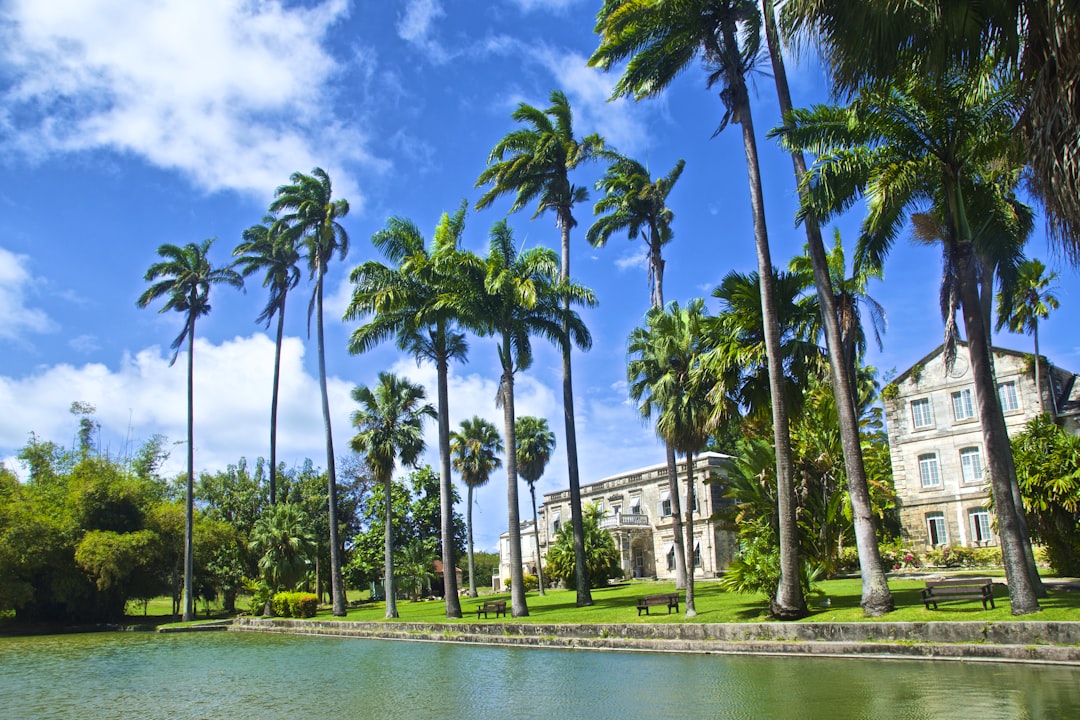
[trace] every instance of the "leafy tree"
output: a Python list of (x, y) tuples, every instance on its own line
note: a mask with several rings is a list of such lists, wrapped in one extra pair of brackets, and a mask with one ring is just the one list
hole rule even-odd
[(71, 404), (69, 411), (79, 418), (79, 429), (77, 433), (79, 450), (84, 455), (90, 451), (93, 446), (93, 434), (95, 430), (100, 431), (100, 424), (92, 419), (96, 409), (93, 404), (81, 401), (76, 401)]
[(494, 424), (482, 418), (475, 416), (460, 423), (460, 431), (451, 433), (452, 466), (458, 471), (467, 488), (467, 507), (466, 512), (469, 591), (469, 597), (476, 597), (476, 571), (474, 561), (473, 524), (472, 520), (473, 498), (475, 490), (487, 484), (491, 473), (503, 464), (497, 455), (504, 450), (502, 441)]
[(263, 581), (272, 593), (283, 590), (295, 590), (306, 576), (316, 548), (315, 538), (308, 525), (308, 519), (298, 506), (286, 503), (270, 506), (270, 509), (256, 521), (248, 547), (259, 556), (258, 565)]
[[(376, 584), (384, 580), (385, 566), (385, 520), (387, 512), (385, 493), (375, 493), (366, 498), (360, 509), (360, 524), (358, 532), (352, 537), (350, 559), (344, 570), (351, 586), (369, 585), (372, 589), (372, 598), (377, 597)], [(399, 530), (393, 534), (393, 550), (396, 556), (410, 542), (415, 539), (410, 518), (412, 499), (407, 485), (403, 482), (392, 480), (389, 510), (393, 526)]]
[[(553, 90), (550, 97), (550, 106), (543, 110), (521, 102), (511, 117), (526, 127), (508, 133), (496, 144), (489, 155), (487, 167), (481, 174), (475, 186), (492, 185), (476, 204), (477, 210), (490, 206), (498, 196), (509, 193), (516, 194), (511, 213), (521, 209), (535, 200), (537, 208), (534, 218), (547, 211), (554, 212), (561, 240), (560, 284), (570, 284), (570, 230), (578, 224), (573, 214), (574, 205), (587, 200), (587, 188), (570, 183), (570, 173), (586, 162), (593, 160), (604, 147), (604, 141), (597, 133), (575, 138), (569, 101), (563, 91)], [(565, 315), (562, 331), (563, 404), (572, 526), (575, 538), (575, 554), (579, 567), (576, 579), (577, 603), (578, 607), (592, 605), (591, 592), (584, 573), (584, 538), (573, 397), (569, 313), (574, 297), (568, 295), (563, 298), (562, 307)]]
[(407, 545), (398, 557), (399, 575), (403, 587), (407, 595), (415, 600), (419, 600), (425, 589), (430, 591), (431, 583), (435, 579), (434, 564), (437, 552), (419, 538), (417, 538)]
[[(1035, 379), (1041, 411), (1046, 412), (1041, 376), (1042, 370), (1042, 361), (1039, 348), (1038, 324), (1040, 319), (1045, 320), (1053, 310), (1061, 306), (1052, 285), (1057, 276), (1056, 272), (1047, 274), (1045, 265), (1036, 258), (1021, 263), (1018, 269), (1015, 285), (1002, 291), (998, 297), (998, 314), (997, 331), (1007, 324), (1011, 332), (1033, 335), (1035, 358)], [(1057, 413), (1057, 394), (1051, 381), (1050, 394), (1054, 404), (1053, 413)]]
[(335, 254), (342, 260), (347, 256), (349, 237), (339, 220), (349, 213), (349, 203), (344, 199), (333, 200), (331, 180), (325, 170), (316, 167), (309, 176), (295, 171), (290, 177), (290, 184), (277, 187), (269, 212), (278, 214), (284, 240), (302, 247), (308, 263), (310, 279), (314, 282), (313, 296), (308, 308), (309, 332), (312, 314), (315, 314), (322, 412), (326, 442), (329, 523), (330, 571), (334, 616), (344, 616), (346, 612), (346, 599), (341, 575), (342, 549), (338, 533), (337, 504), (337, 480), (326, 375), (323, 306), (325, 279), (329, 263)]
[(536, 549), (539, 595), (545, 595), (545, 585), (542, 564), (538, 562), (540, 558), (539, 531), (536, 500), (536, 483), (543, 474), (555, 448), (555, 435), (550, 431), (546, 419), (532, 416), (523, 416), (516, 419), (515, 423), (517, 464), (520, 476), (526, 481), (529, 487), (533, 511), (534, 535)]
[(213, 239), (206, 239), (201, 244), (189, 243), (182, 247), (170, 244), (160, 246), (157, 253), (164, 259), (147, 269), (144, 280), (153, 284), (138, 298), (137, 304), (141, 309), (164, 297), (165, 303), (159, 312), (176, 311), (186, 315), (183, 329), (170, 346), (174, 350), (173, 363), (185, 339), (188, 343), (188, 412), (186, 502), (186, 518), (184, 576), (184, 601), (183, 620), (193, 620), (193, 494), (194, 472), (194, 345), (196, 318), (210, 313), (209, 293), (212, 286), (221, 284), (242, 287), (241, 276), (230, 268), (212, 266), (208, 256)]
[[(398, 458), (405, 465), (413, 465), (424, 449), (422, 426), (424, 416), (435, 417), (437, 413), (431, 405), (424, 402), (426, 394), (422, 387), (389, 373), (379, 373), (378, 383), (373, 390), (364, 385), (353, 389), (352, 397), (362, 408), (353, 413), (352, 422), (358, 431), (351, 443), (353, 451), (362, 454), (376, 481), (382, 483), (387, 509), (390, 505), (391, 479)], [(395, 595), (393, 557), (393, 540), (394, 530), (391, 514), (387, 512), (385, 518), (385, 560), (386, 618), (398, 618)]]
[[(591, 587), (604, 587), (613, 579), (622, 578), (619, 554), (613, 538), (609, 532), (600, 528), (601, 511), (597, 505), (591, 504), (585, 507), (584, 517), (587, 579)], [(573, 530), (564, 524), (560, 527), (546, 556), (546, 564), (552, 580), (568, 582), (576, 576), (576, 566), (573, 543)]]

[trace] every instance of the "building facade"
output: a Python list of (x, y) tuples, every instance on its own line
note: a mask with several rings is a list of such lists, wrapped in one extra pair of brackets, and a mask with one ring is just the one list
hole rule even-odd
[[(950, 545), (973, 547), (997, 545), (999, 541), (993, 529), (985, 464), (985, 450), (975, 401), (973, 379), (966, 345), (961, 344), (952, 368), (946, 369), (941, 345), (895, 379), (883, 393), (893, 472), (904, 540), (917, 549)], [(1076, 379), (1073, 374), (1051, 365), (1043, 376), (1042, 400), (1034, 382), (1033, 355), (994, 347), (993, 357), (999, 397), (1009, 435), (1019, 432), (1027, 422), (1042, 412), (1042, 406), (1055, 415), (1068, 408)]]

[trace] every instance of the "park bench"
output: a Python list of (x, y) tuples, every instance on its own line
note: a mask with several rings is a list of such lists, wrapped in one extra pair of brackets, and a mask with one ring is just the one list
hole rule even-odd
[(927, 609), (937, 609), (938, 602), (953, 600), (976, 599), (981, 600), (984, 609), (994, 608), (993, 589), (993, 581), (989, 578), (959, 578), (928, 580), (925, 587), (922, 591), (922, 599)]
[(668, 594), (659, 594), (640, 597), (637, 602), (638, 615), (640, 616), (643, 610), (648, 616), (650, 607), (655, 606), (666, 606), (670, 615), (673, 608), (677, 613), (679, 610), (679, 598), (678, 593), (670, 593)]
[(505, 617), (506, 611), (506, 601), (486, 601), (477, 608), (477, 616), (478, 620), (482, 616), (486, 619), (489, 612), (493, 612), (496, 618), (501, 616)]

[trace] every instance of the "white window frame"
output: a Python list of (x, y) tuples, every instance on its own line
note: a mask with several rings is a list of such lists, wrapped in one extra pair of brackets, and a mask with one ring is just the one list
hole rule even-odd
[(959, 453), (962, 472), (962, 479), (963, 483), (968, 484), (980, 483), (984, 481), (984, 466), (981, 454), (981, 449), (977, 446), (960, 448)]
[[(948, 532), (944, 514), (943, 512), (931, 512), (926, 514), (925, 518), (927, 531), (927, 543), (934, 547), (943, 546), (948, 544)], [(934, 527), (938, 528), (938, 542), (935, 542), (935, 534)]]
[(989, 512), (985, 509), (970, 509), (968, 514), (971, 533), (972, 541), (981, 546), (990, 544), (994, 538)]
[[(910, 401), (910, 409), (913, 428), (917, 430), (934, 427), (934, 422), (932, 408), (929, 398), (920, 398)], [(921, 417), (924, 413), (915, 409), (925, 407), (925, 422), (920, 423)]]
[(637, 515), (641, 514), (641, 496), (635, 496), (630, 498), (629, 507), (629, 513)]
[(658, 506), (658, 511), (661, 517), (672, 517), (672, 507), (670, 490), (665, 490), (661, 491)]
[[(923, 489), (939, 489), (943, 486), (937, 452), (920, 454), (918, 458), (920, 485)], [(928, 483), (928, 479), (932, 481)]]
[(561, 523), (561, 511), (557, 509), (551, 512), (552, 531), (552, 535), (556, 535), (558, 533)]
[(702, 563), (701, 548), (700, 546), (701, 542), (700, 538), (696, 538), (694, 542), (693, 557), (693, 568), (702, 568)]
[(676, 571), (675, 550), (675, 543), (671, 542), (669, 547), (665, 553), (666, 566), (668, 571)]
[(997, 384), (999, 399), (1003, 412), (1011, 412), (1020, 410), (1019, 396), (1016, 382), (1012, 380), (1003, 382)]
[(954, 418), (957, 422), (973, 419), (975, 415), (974, 403), (972, 391), (970, 387), (951, 393)]

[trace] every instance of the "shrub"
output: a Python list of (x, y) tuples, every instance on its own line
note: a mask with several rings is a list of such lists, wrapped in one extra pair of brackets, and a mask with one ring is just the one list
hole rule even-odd
[(294, 592), (281, 592), (275, 594), (271, 601), (272, 610), (276, 616), (285, 617), (306, 618), (315, 616), (318, 604), (318, 597), (312, 593)]
[(538, 576), (528, 573), (523, 574), (523, 583), (526, 591), (533, 591), (538, 589), (539, 585)]
[(985, 547), (972, 549), (972, 556), (971, 560), (974, 567), (999, 567), (1003, 564), (1001, 551), (1000, 547)]
[[(857, 571), (860, 567), (859, 563), (858, 550), (856, 546), (846, 546), (840, 550), (838, 558), (838, 569), (842, 572), (848, 573)], [(886, 563), (885, 566), (887, 568), (892, 566)]]
[(899, 540), (879, 545), (879, 550), (884, 568), (896, 571), (922, 567), (923, 561), (918, 552), (910, 548), (904, 547)]

